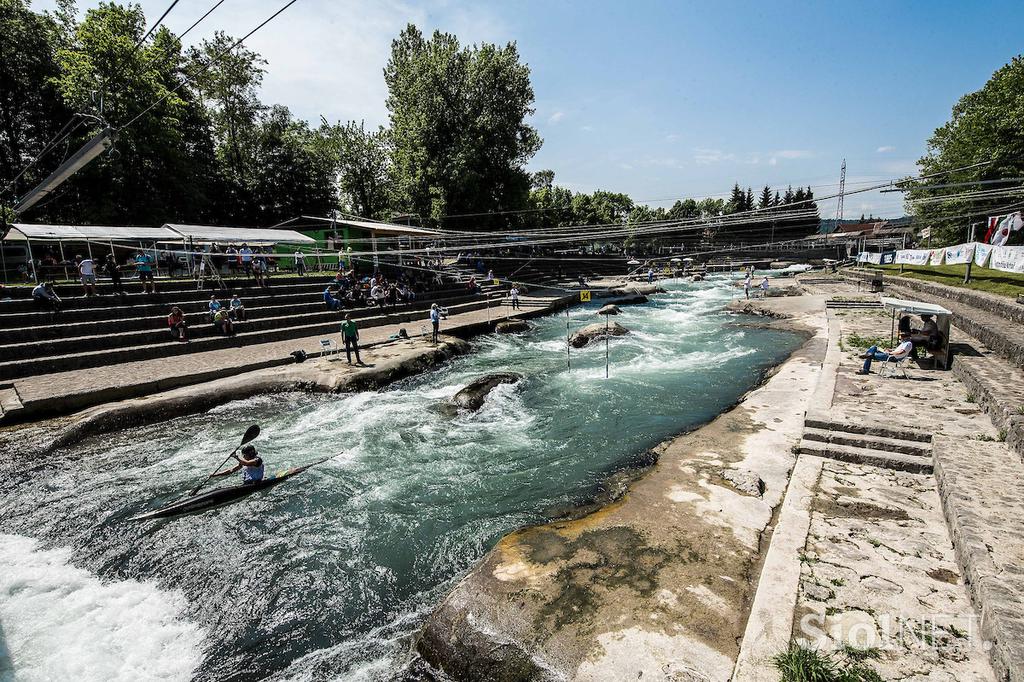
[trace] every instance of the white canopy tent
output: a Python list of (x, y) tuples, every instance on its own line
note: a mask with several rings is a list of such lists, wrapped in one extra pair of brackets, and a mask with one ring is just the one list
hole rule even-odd
[(187, 241), (200, 244), (212, 243), (237, 244), (243, 243), (264, 245), (285, 244), (316, 245), (316, 239), (292, 230), (282, 229), (250, 228), (174, 224), (165, 224), (162, 229), (166, 229), (172, 234), (172, 238), (166, 241)]
[(937, 368), (940, 362), (943, 369), (949, 369), (951, 358), (949, 351), (951, 320), (952, 312), (940, 305), (886, 297), (881, 297), (881, 303), (885, 309), (892, 311), (891, 343), (895, 344), (897, 313), (901, 318), (904, 314), (917, 316), (929, 315), (935, 318), (937, 326), (942, 334), (941, 346), (936, 349), (930, 349), (935, 356)]
[[(38, 281), (38, 275), (35, 270), (35, 259), (32, 254), (32, 242), (56, 243), (61, 253), (61, 260), (66, 262), (67, 258), (64, 252), (64, 242), (83, 243), (90, 258), (93, 258), (92, 245), (99, 242), (106, 243), (113, 252), (114, 243), (138, 245), (146, 244), (155, 247), (156, 243), (175, 237), (174, 233), (162, 227), (158, 228), (139, 226), (107, 226), (87, 225), (83, 226), (61, 225), (48, 225), (15, 223), (3, 238), (4, 243), (25, 242), (28, 256), (27, 260), (32, 272), (33, 279)], [(0, 263), (6, 276), (7, 262)]]

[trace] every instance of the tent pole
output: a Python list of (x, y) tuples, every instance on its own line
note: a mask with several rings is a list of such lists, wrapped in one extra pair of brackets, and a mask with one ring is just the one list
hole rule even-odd
[(30, 238), (26, 234), (26, 241), (28, 246), (29, 254), (29, 259), (32, 270), (33, 279), (37, 285), (39, 283), (39, 278), (36, 270), (35, 261), (32, 251), (31, 242)]
[(895, 322), (896, 310), (897, 309), (893, 308), (892, 315), (890, 345), (891, 348), (894, 344), (895, 340), (895, 327), (896, 323)]
[(62, 240), (58, 240), (61, 257), (62, 264), (64, 271), (65, 276), (65, 280), (69, 279), (68, 270), (66, 265), (67, 261), (64, 250)]
[(4, 245), (0, 241), (0, 267), (3, 271), (3, 278), (4, 284), (8, 284), (8, 279)]

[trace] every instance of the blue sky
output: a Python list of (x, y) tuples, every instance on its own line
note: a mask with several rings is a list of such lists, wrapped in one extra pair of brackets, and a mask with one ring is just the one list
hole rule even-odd
[[(301, 0), (248, 42), (269, 61), (263, 96), (268, 103), (282, 103), (307, 120), (365, 119), (370, 124), (386, 124), (384, 69), (391, 41), (407, 22), (455, 33), (464, 43), (515, 41), (532, 72), (537, 111), (533, 122), (546, 142), (529, 167), (554, 169), (557, 182), (576, 190), (604, 189), (627, 192), (635, 199), (667, 207), (674, 198), (726, 194), (735, 180), (754, 187), (814, 184), (818, 195), (835, 193), (842, 158), (848, 159), (848, 189), (911, 173), (930, 133), (948, 119), (951, 106), (966, 92), (977, 89), (1021, 48), (1012, 35), (1024, 22), (1024, 3), (1018, 2), (596, 2), (522, 0), (513, 2)], [(188, 38), (201, 38), (217, 28), (241, 36), (284, 3), (280, 0), (228, 0)], [(903, 214), (898, 195), (870, 193), (846, 198), (846, 217), (859, 217), (861, 211), (890, 216)], [(183, 30), (211, 6), (213, 0), (181, 0), (165, 21), (172, 30)], [(166, 8), (170, 0), (141, 1), (151, 22)], [(822, 217), (834, 216), (834, 202), (822, 202)], [(36, 8), (52, 8), (52, 1), (36, 1)]]

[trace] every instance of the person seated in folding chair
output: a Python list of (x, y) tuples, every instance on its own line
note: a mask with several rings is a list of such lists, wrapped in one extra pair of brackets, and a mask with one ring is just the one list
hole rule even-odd
[(891, 349), (879, 350), (876, 345), (872, 345), (865, 353), (860, 356), (864, 360), (863, 369), (856, 374), (865, 375), (869, 374), (872, 362), (876, 360), (882, 362), (886, 362), (890, 360), (902, 361), (908, 357), (913, 349), (913, 343), (911, 339), (911, 334), (903, 331), (900, 335), (901, 343)]

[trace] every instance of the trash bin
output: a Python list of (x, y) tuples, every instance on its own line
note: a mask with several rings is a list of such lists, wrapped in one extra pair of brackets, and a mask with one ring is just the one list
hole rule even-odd
[(871, 281), (871, 287), (870, 291), (874, 293), (878, 293), (883, 292), (883, 277), (880, 275), (873, 275)]

